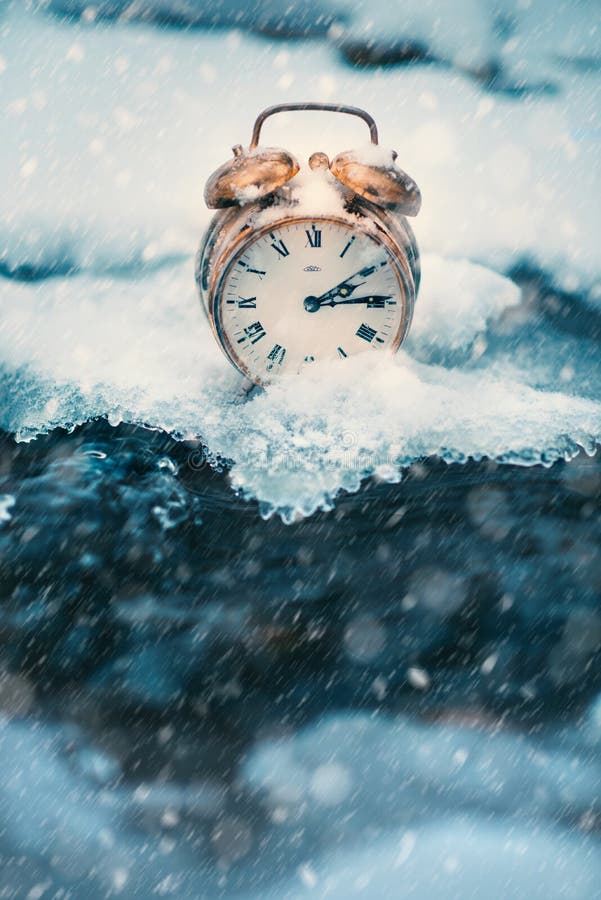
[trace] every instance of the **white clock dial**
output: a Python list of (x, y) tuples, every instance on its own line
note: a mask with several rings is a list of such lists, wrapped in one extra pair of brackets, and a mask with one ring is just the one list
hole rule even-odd
[(319, 360), (334, 358), (345, 359), (358, 353), (395, 347), (405, 320), (405, 299), (397, 263), (385, 245), (370, 235), (342, 221), (315, 218), (274, 225), (271, 230), (259, 233), (231, 263), (216, 296), (216, 322), (221, 338), (237, 366), (255, 381), (268, 382), (284, 371), (297, 371)]

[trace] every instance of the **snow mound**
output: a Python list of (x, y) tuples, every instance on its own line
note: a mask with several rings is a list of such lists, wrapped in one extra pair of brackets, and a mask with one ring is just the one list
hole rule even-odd
[[(342, 66), (326, 44), (281, 43), (275, 47), (238, 32), (209, 34), (117, 24), (64, 23), (14, 4), (5, 16), (0, 77), (6, 123), (0, 156), (0, 271), (25, 277), (84, 268), (103, 272), (155, 264), (193, 250), (210, 215), (201, 201), (205, 179), (230, 155), (233, 142), (248, 143), (254, 118), (263, 107), (295, 99), (350, 101), (369, 110), (378, 122), (382, 144), (399, 150), (398, 164), (418, 182), (424, 203), (414, 225), (420, 247), (447, 257), (469, 258), (506, 270), (525, 260), (548, 271), (561, 286), (572, 291), (598, 287), (601, 265), (598, 250), (599, 121), (598, 106), (599, 73), (593, 67), (571, 67), (549, 53), (562, 85), (558, 94), (531, 97), (521, 103), (507, 96), (486, 94), (471, 81), (436, 68), (380, 69), (358, 72)], [(262, 138), (266, 144), (287, 147), (304, 163), (316, 149), (335, 154), (366, 142), (366, 127), (350, 117), (292, 113), (275, 117), (266, 124)], [(464, 12), (475, 0), (461, 3), (472, 49), (487, 45), (479, 20)], [(554, 21), (578, 20), (577, 35), (585, 34), (586, 4), (544, 18)], [(503, 52), (519, 54), (532, 45), (520, 33), (503, 42)], [(416, 17), (429, 21), (433, 8), (411, 5)], [(544, 41), (559, 37), (551, 21)], [(442, 29), (450, 43), (458, 29)], [(597, 306), (601, 290), (588, 295)], [(516, 23), (528, 13), (516, 10)], [(384, 14), (380, 3), (374, 21)]]
[[(320, 364), (302, 376), (289, 375), (262, 392), (241, 395), (239, 378), (216, 347), (194, 292), (191, 261), (131, 280), (82, 276), (29, 284), (0, 280), (3, 325), (0, 336), (1, 373), (4, 386), (0, 425), (25, 439), (58, 426), (73, 426), (95, 416), (150, 425), (184, 438), (202, 438), (213, 458), (231, 461), (231, 483), (246, 496), (260, 501), (265, 516), (277, 511), (288, 519), (329, 506), (340, 489), (355, 491), (367, 475), (398, 481), (402, 467), (429, 453), (457, 461), (487, 456), (528, 465), (570, 456), (580, 445), (590, 449), (601, 434), (601, 405), (595, 400), (565, 392), (556, 372), (554, 385), (540, 385), (541, 367), (533, 366), (527, 376), (517, 371), (514, 361), (494, 352), (493, 324), (519, 304), (519, 290), (505, 278), (471, 263), (424, 255), (424, 288), (416, 308), (413, 336), (406, 352), (381, 358), (370, 352), (347, 360)], [(452, 359), (461, 351), (463, 365), (444, 364), (446, 354)]]
[[(403, 718), (372, 717), (366, 714), (334, 714), (290, 737), (263, 740), (254, 747), (242, 767), (242, 781), (248, 791), (262, 801), (272, 821), (279, 824), (273, 835), (274, 853), (294, 852), (299, 835), (311, 834), (320, 850), (309, 851), (296, 873), (266, 896), (293, 898), (311, 896), (334, 898), (361, 897), (428, 898), (432, 900), (480, 896), (484, 883), (491, 898), (592, 898), (599, 859), (599, 847), (584, 833), (601, 775), (598, 764), (587, 758), (514, 733), (495, 730), (490, 722), (470, 727), (448, 724), (422, 724)], [(582, 832), (577, 836), (568, 829), (581, 822)]]

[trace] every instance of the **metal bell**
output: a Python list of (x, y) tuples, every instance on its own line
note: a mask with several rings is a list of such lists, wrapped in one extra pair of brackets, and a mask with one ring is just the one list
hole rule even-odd
[(253, 148), (245, 152), (240, 144), (233, 147), (234, 157), (216, 170), (207, 181), (204, 194), (206, 204), (211, 210), (248, 203), (259, 199), (271, 193), (289, 181), (299, 170), (299, 164), (292, 154), (285, 150), (277, 148)]
[(421, 194), (414, 180), (395, 164), (396, 153), (393, 153), (389, 164), (378, 162), (372, 165), (361, 151), (350, 150), (338, 154), (330, 164), (330, 171), (342, 183), (354, 192), (378, 206), (386, 208), (407, 216), (417, 216), (421, 206)]

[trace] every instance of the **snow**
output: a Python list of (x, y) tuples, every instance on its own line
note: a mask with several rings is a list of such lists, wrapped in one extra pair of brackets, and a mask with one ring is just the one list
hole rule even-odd
[[(244, 778), (249, 790), (260, 795), (268, 808), (287, 807), (290, 831), (300, 827), (320, 828), (325, 842), (329, 831), (334, 834), (339, 820), (349, 821), (349, 831), (359, 834), (367, 822), (392, 828), (415, 817), (418, 809), (424, 819), (450, 802), (456, 810), (472, 805), (516, 818), (540, 817), (556, 822), (585, 813), (590, 801), (590, 790), (601, 778), (598, 761), (589, 754), (569, 753), (533, 739), (503, 731), (484, 718), (475, 728), (448, 723), (422, 724), (408, 718), (339, 713), (325, 718), (290, 737), (266, 739), (256, 745), (244, 764)], [(323, 818), (323, 808), (331, 799), (327, 793), (322, 802), (315, 802), (315, 775), (327, 766), (332, 773), (332, 791), (342, 779), (347, 787), (340, 797), (336, 817)]]
[[(550, 283), (573, 293), (598, 317), (601, 294), (599, 235), (599, 74), (598, 9), (593, 1), (506, 3), (500, 25), (495, 4), (465, 0), (446, 8), (429, 2), (337, 4), (349, 13), (348, 23), (322, 43), (273, 42), (234, 31), (190, 32), (97, 21), (89, 4), (68, 0), (84, 14), (78, 26), (16, 2), (0, 8), (0, 106), (3, 124), (0, 152), (0, 425), (23, 439), (99, 416), (163, 429), (179, 437), (204, 439), (214, 462), (229, 460), (231, 485), (286, 521), (335, 504), (339, 490), (357, 490), (367, 476), (397, 482), (405, 466), (431, 453), (449, 461), (488, 457), (527, 466), (592, 451), (601, 437), (599, 346), (585, 324), (570, 332), (529, 302), (507, 275), (521, 263), (543, 270)], [(328, 897), (463, 898), (485, 894), (493, 900), (590, 900), (598, 893), (599, 847), (592, 832), (598, 816), (601, 697), (562, 731), (526, 735), (474, 710), (472, 725), (409, 718), (335, 712), (294, 733), (264, 734), (232, 760), (231, 787), (201, 776), (181, 784), (166, 770), (156, 777), (123, 776), (120, 760), (73, 725), (37, 718), (38, 691), (27, 675), (2, 673), (0, 684), (0, 893), (11, 897), (26, 881), (32, 900), (55, 890), (89, 895), (276, 898)], [(383, 143), (370, 158), (386, 160), (393, 145), (425, 198), (414, 226), (423, 255), (422, 284), (409, 341), (398, 357), (332, 362), (247, 397), (206, 327), (194, 285), (193, 256), (210, 215), (201, 201), (205, 178), (250, 136), (255, 114), (272, 103), (303, 98), (353, 102), (375, 114)], [(268, 121), (264, 143), (288, 147), (303, 164), (314, 150), (335, 154), (366, 142), (365, 126), (347, 117), (290, 113)], [(548, 674), (557, 686), (586, 682), (600, 627), (597, 612), (577, 608), (559, 623)], [(400, 608), (419, 608), (441, 624), (465, 606), (468, 580), (442, 563), (413, 570)], [(381, 700), (391, 691), (388, 673), (376, 674), (393, 637), (387, 622), (365, 608), (354, 611), (344, 627), (340, 649), (352, 667), (374, 667), (373, 694)], [(422, 43), (447, 66), (355, 70), (340, 63), (336, 48), (374, 37)], [(165, 667), (165, 647), (147, 646), (121, 674), (130, 698), (162, 712), (181, 691), (176, 665)], [(473, 525), (492, 541), (505, 538), (517, 521), (504, 487), (475, 486), (466, 497)], [(571, 549), (563, 530), (547, 534), (533, 521), (532, 535), (577, 574), (594, 545)], [(422, 700), (440, 688), (436, 667), (406, 658), (398, 673)], [(116, 601), (123, 623), (151, 621), (159, 601), (151, 595)], [(12, 529), (24, 503), (18, 491), (0, 495), (0, 529)], [(483, 675), (504, 679), (503, 642), (475, 662)], [(593, 497), (594, 479), (566, 466), (563, 476), (574, 491)], [(180, 514), (177, 501), (152, 507), (167, 530)], [(497, 62), (501, 92), (486, 91), (482, 75)], [(197, 614), (162, 605), (160, 614), (183, 623)], [(515, 566), (514, 583), (527, 592), (531, 570)], [(167, 724), (156, 733), (161, 742), (183, 738)], [(305, 203), (313, 183), (299, 175)], [(176, 484), (176, 465), (166, 458), (163, 465)], [(515, 598), (506, 593), (499, 603), (508, 610)], [(403, 520), (402, 505), (388, 522)], [(115, 663), (131, 662), (132, 648)]]
[[(595, 127), (599, 75), (589, 71), (573, 72), (558, 94), (521, 100), (485, 93), (470, 80), (433, 69), (358, 71), (341, 67), (328, 45), (280, 43), (276, 55), (270, 42), (237, 33), (169, 32), (124, 24), (68, 24), (14, 5), (2, 24), (2, 100), (7, 121), (0, 173), (0, 255), (3, 326), (0, 335), (0, 363), (4, 389), (0, 423), (24, 440), (58, 425), (72, 426), (94, 416), (141, 423), (205, 441), (213, 460), (230, 460), (232, 486), (260, 502), (264, 516), (278, 511), (287, 521), (331, 505), (340, 489), (356, 490), (367, 475), (398, 481), (403, 466), (429, 453), (451, 461), (487, 457), (529, 465), (572, 456), (580, 446), (591, 452), (601, 433), (601, 411), (596, 346), (559, 334), (544, 324), (504, 273), (521, 262), (543, 267), (552, 281), (571, 290), (590, 288), (585, 300), (594, 307), (599, 297), (598, 208), (599, 158), (597, 142), (582, 137)], [(214, 345), (193, 290), (193, 255), (210, 215), (201, 202), (204, 180), (228, 155), (233, 142), (248, 140), (254, 115), (264, 106), (297, 97), (348, 99), (375, 114), (384, 147), (395, 144), (399, 165), (417, 179), (425, 201), (414, 225), (423, 255), (423, 282), (408, 343), (396, 359), (366, 357), (317, 366), (300, 381), (293, 376), (244, 402), (236, 377)], [(331, 154), (366, 144), (364, 125), (347, 116), (290, 113), (272, 118), (264, 127), (264, 143), (287, 146), (303, 164), (316, 148)], [(301, 173), (294, 180), (307, 204), (314, 189), (322, 206), (324, 173)], [(330, 205), (339, 208), (339, 195), (332, 189)], [(427, 25), (430, 5), (418, 13)]]
[(0, 524), (11, 520), (12, 516), (10, 511), (15, 503), (15, 499), (12, 495), (6, 494), (0, 494)]
[(266, 900), (294, 900), (307, 897), (346, 900), (350, 897), (410, 900), (426, 897), (430, 900), (462, 900), (466, 897), (481, 896), (485, 884), (486, 896), (493, 900), (555, 900), (591, 900), (596, 889), (598, 861), (590, 842), (559, 834), (552, 829), (532, 832), (528, 829), (476, 819), (469, 822), (459, 818), (418, 828), (415, 832), (400, 831), (379, 842), (376, 846), (362, 846), (352, 852), (339, 852), (325, 865), (316, 865), (310, 880), (298, 875), (272, 892), (257, 894)]
[[(106, 270), (192, 252), (210, 215), (201, 202), (205, 177), (229, 157), (232, 143), (248, 141), (254, 116), (265, 106), (292, 99), (347, 99), (371, 111), (379, 124), (383, 146), (396, 146), (399, 166), (415, 178), (423, 194), (423, 209), (414, 224), (421, 247), (445, 256), (466, 257), (505, 269), (526, 258), (550, 271), (558, 283), (585, 288), (598, 282), (600, 266), (596, 238), (599, 225), (598, 73), (584, 69), (571, 72), (560, 93), (523, 99), (484, 93), (468, 79), (434, 68), (359, 72), (340, 66), (328, 45), (280, 44), (276, 55), (270, 43), (234, 32), (227, 34), (168, 32), (124, 25), (63, 25), (39, 13), (34, 19), (16, 5), (2, 26), (2, 103), (8, 126), (3, 140), (0, 191), (0, 255), (9, 269), (25, 263), (72, 265)], [(322, 149), (331, 155), (366, 142), (365, 125), (349, 117), (312, 113), (288, 113), (269, 120), (261, 137), (266, 145), (283, 145), (305, 162), (311, 152)]]
[(493, 13), (479, 0), (461, 0), (444, 5), (434, 0), (404, 0), (402, 6), (380, 0), (361, 0), (348, 4), (348, 10), (352, 17), (350, 23), (341, 32), (341, 39), (364, 43), (371, 42), (386, 45), (404, 41), (437, 57), (464, 68), (484, 67), (494, 57), (497, 47), (492, 27)]
[[(143, 274), (135, 280), (82, 275), (30, 284), (0, 281), (3, 322), (0, 339), (5, 386), (0, 425), (26, 439), (57, 425), (76, 424), (106, 414), (111, 422), (132, 421), (159, 427), (186, 438), (202, 437), (214, 457), (232, 460), (231, 482), (247, 496), (259, 499), (267, 516), (276, 510), (289, 519), (330, 504), (339, 489), (356, 490), (365, 476), (371, 473), (396, 481), (401, 466), (431, 453), (453, 461), (487, 456), (529, 464), (570, 456), (580, 445), (590, 449), (601, 434), (601, 405), (593, 398), (539, 385), (544, 374), (536, 367), (522, 377), (514, 360), (481, 349), (477, 340), (492, 340), (488, 326), (519, 303), (519, 290), (506, 279), (473, 263), (423, 256), (424, 286), (415, 314), (415, 330), (406, 352), (380, 359), (364, 354), (355, 359), (321, 364), (300, 379), (294, 374), (244, 402), (237, 386), (237, 377), (217, 348), (201, 314), (192, 279), (192, 261)], [(440, 358), (463, 352), (463, 365), (441, 365)]]
[[(234, 32), (188, 32), (93, 20), (90, 4), (55, 1), (53, 9), (82, 7), (79, 26), (17, 3), (0, 7), (0, 105), (4, 122), (0, 152), (0, 425), (23, 439), (96, 417), (142, 424), (206, 441), (213, 462), (228, 459), (231, 485), (287, 521), (333, 505), (340, 489), (357, 490), (367, 476), (397, 482), (405, 466), (431, 453), (448, 461), (487, 457), (527, 466), (592, 451), (601, 437), (599, 346), (584, 324), (571, 333), (549, 320), (507, 276), (520, 263), (543, 269), (550, 283), (576, 294), (596, 317), (601, 299), (598, 8), (592, 0), (547, 5), (541, 0), (505, 3), (502, 28), (490, 3), (338, 3), (349, 19), (322, 44), (278, 42)], [(476, 711), (471, 726), (445, 721), (338, 712), (299, 730), (259, 735), (233, 763), (232, 787), (198, 774), (181, 784), (166, 772), (124, 781), (120, 759), (75, 727), (36, 717), (37, 687), (26, 675), (2, 673), (0, 681), (0, 894), (12, 896), (26, 880), (31, 900), (54, 890), (96, 896), (236, 896), (241, 900), (316, 897), (462, 898), (485, 895), (493, 900), (590, 900), (598, 894), (601, 862), (593, 830), (599, 814), (601, 697), (562, 731), (522, 733)], [(422, 284), (409, 341), (398, 357), (334, 362), (246, 397), (208, 330), (194, 289), (193, 256), (210, 215), (202, 203), (203, 182), (239, 142), (247, 143), (256, 112), (273, 103), (302, 98), (353, 102), (375, 114), (383, 147), (362, 151), (381, 162), (397, 149), (399, 165), (416, 179), (425, 202), (413, 225), (422, 251)], [(364, 124), (318, 113), (277, 116), (264, 127), (265, 144), (287, 146), (304, 164), (313, 150), (334, 154), (365, 143)], [(165, 649), (153, 645), (119, 655), (115, 665), (131, 699), (159, 711), (182, 694), (176, 666), (165, 665)], [(575, 608), (562, 623), (549, 657), (549, 678), (558, 686), (586, 682), (601, 628), (597, 612)], [(373, 668), (373, 695), (381, 700), (392, 691), (385, 663), (392, 630), (372, 609), (350, 613), (340, 650), (351, 666)], [(413, 570), (400, 608), (416, 608), (441, 625), (466, 605), (467, 579), (441, 565)], [(421, 43), (449, 68), (355, 69), (342, 65), (334, 48), (376, 41)], [(470, 519), (486, 539), (502, 540), (517, 522), (505, 489), (476, 485), (466, 497)], [(440, 687), (435, 666), (407, 657), (397, 675), (426, 700)], [(155, 596), (115, 600), (117, 620), (144, 625), (158, 615)], [(577, 574), (593, 545), (572, 551), (533, 521), (531, 534)], [(491, 643), (475, 664), (483, 676), (503, 679), (505, 647)], [(13, 528), (23, 502), (18, 492), (0, 495), (0, 529)], [(563, 475), (574, 491), (593, 497), (595, 477), (566, 467)], [(510, 94), (485, 91), (482, 74), (496, 62)], [(303, 202), (323, 201), (322, 185), (300, 173)], [(153, 501), (153, 515), (168, 529), (182, 511)], [(189, 614), (161, 602), (160, 617), (183, 623)], [(527, 597), (530, 570), (515, 568), (514, 581)], [(165, 724), (156, 737), (175, 746), (182, 736)], [(166, 458), (162, 464), (175, 485), (177, 466)], [(515, 598), (505, 593), (500, 608), (509, 609)], [(388, 523), (403, 519), (402, 505)]]
[[(339, 714), (331, 716), (293, 736), (259, 742), (244, 764), (245, 785), (262, 799), (268, 810), (279, 811), (278, 846), (292, 846), (298, 833), (318, 835), (319, 847), (307, 862), (314, 874), (313, 885), (295, 875), (261, 896), (294, 898), (307, 896), (332, 897), (456, 898), (481, 894), (484, 883), (490, 898), (592, 898), (601, 861), (598, 848), (584, 832), (572, 835), (562, 824), (586, 816), (587, 806), (601, 776), (597, 762), (493, 727), (483, 719), (477, 727), (419, 724), (408, 719)], [(346, 847), (335, 850), (343, 833)]]
[[(170, 893), (183, 898), (230, 896), (269, 899), (312, 897), (458, 898), (481, 894), (484, 885), (491, 900), (552, 898), (590, 900), (595, 894), (601, 860), (592, 829), (601, 773), (586, 731), (581, 750), (573, 729), (565, 750), (555, 736), (526, 737), (485, 718), (469, 726), (449, 723), (422, 723), (406, 718), (343, 713), (330, 715), (288, 737), (264, 737), (249, 748), (234, 772), (235, 809), (229, 807), (226, 787), (208, 778), (180, 783), (160, 777), (123, 779), (119, 763), (74, 725), (59, 726), (9, 708), (0, 719), (0, 757), (4, 774), (0, 786), (0, 828), (6, 829), (2, 850), (6, 866), (1, 885), (41, 887), (47, 881), (98, 896), (124, 889), (126, 897)], [(193, 822), (208, 840), (184, 839)], [(257, 872), (256, 857), (259, 850), (267, 880)], [(14, 859), (26, 858), (28, 870), (21, 870)]]
[(444, 351), (470, 348), (475, 339), (486, 332), (488, 324), (499, 318), (504, 311), (521, 303), (520, 291), (513, 282), (491, 270), (463, 259), (453, 260), (428, 253), (423, 262), (421, 282), (417, 309), (412, 325), (408, 346), (415, 350), (436, 347)]

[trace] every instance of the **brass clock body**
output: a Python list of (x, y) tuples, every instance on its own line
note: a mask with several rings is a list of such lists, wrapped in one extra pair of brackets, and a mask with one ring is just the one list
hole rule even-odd
[(378, 144), (375, 124), (368, 114), (354, 108), (315, 104), (292, 104), (267, 110), (258, 117), (248, 153), (235, 146), (234, 157), (210, 178), (205, 193), (207, 203), (217, 209), (202, 242), (196, 262), (196, 277), (204, 310), (218, 344), (232, 364), (252, 383), (267, 384), (283, 372), (298, 371), (328, 357), (344, 359), (369, 349), (396, 351), (408, 334), (420, 281), (419, 253), (413, 232), (403, 212), (414, 216), (421, 200), (416, 184), (393, 163), (397, 155), (374, 153), (365, 159), (353, 150), (340, 154), (330, 163), (325, 153), (313, 153), (304, 172), (288, 151), (257, 147), (261, 124), (267, 116), (285, 109), (326, 108), (358, 115), (369, 123), (373, 144)]

